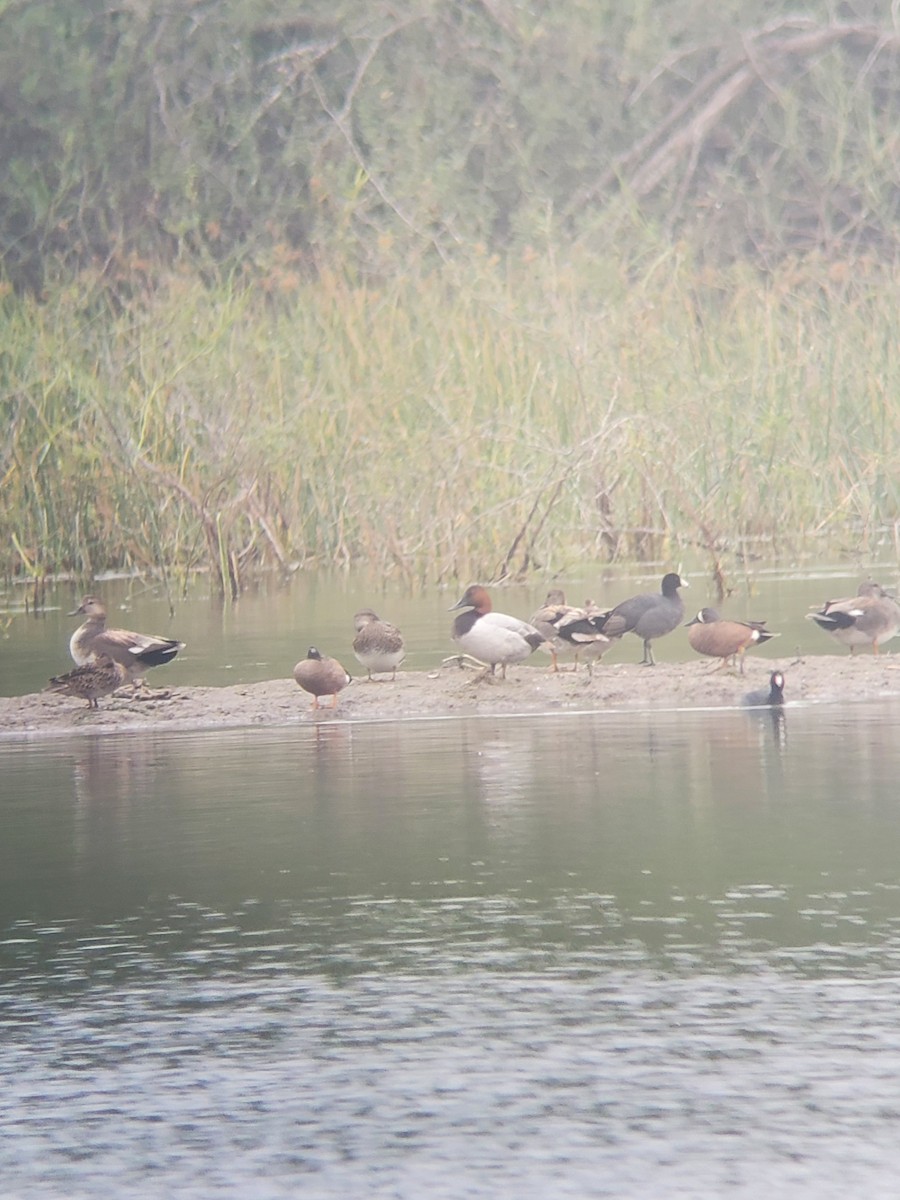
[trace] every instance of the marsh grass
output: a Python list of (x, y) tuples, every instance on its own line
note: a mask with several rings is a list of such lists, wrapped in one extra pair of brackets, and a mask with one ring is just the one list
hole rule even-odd
[(887, 540), (896, 547), (900, 497), (900, 385), (896, 325), (900, 288), (895, 277), (866, 260), (843, 268), (806, 261), (763, 279), (748, 268), (700, 270), (674, 249), (627, 273), (611, 262), (564, 264), (538, 254), (510, 267), (476, 254), (464, 278), (450, 268), (369, 286), (327, 271), (308, 285), (288, 277), (274, 290), (260, 282), (209, 289), (196, 277), (175, 274), (117, 306), (84, 277), (42, 298), (3, 298), (3, 407), (7, 432), (2, 462), (1, 564), (6, 575), (68, 570), (85, 577), (112, 566), (184, 576), (202, 567), (222, 593), (234, 595), (254, 569), (353, 564), (412, 582), (562, 572), (586, 560), (671, 560), (697, 549), (719, 570), (756, 555), (871, 554)]

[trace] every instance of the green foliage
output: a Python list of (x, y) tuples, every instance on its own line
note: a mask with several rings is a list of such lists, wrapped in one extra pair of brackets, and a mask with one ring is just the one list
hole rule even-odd
[(897, 533), (895, 273), (900, 227), (900, 39), (877, 0), (837, 0), (802, 18), (786, 0), (682, 0), (477, 1), (237, 0), (174, 5), (160, 0), (0, 0), (0, 416), (11, 435), (0, 446), (0, 543), (5, 571), (205, 566), (225, 593), (253, 566), (360, 562), (413, 577), (475, 576), (558, 568), (586, 555), (651, 559), (696, 545), (712, 555), (815, 544), (866, 549)]
[(286, 262), (310, 277), (321, 264), (342, 262), (361, 279), (466, 258), (473, 244), (501, 254), (576, 239), (598, 250), (614, 239), (623, 257), (639, 256), (647, 228), (690, 241), (709, 263), (749, 257), (766, 265), (811, 249), (840, 257), (872, 247), (882, 259), (896, 254), (900, 39), (875, 0), (851, 0), (811, 18), (798, 18), (786, 0), (726, 0), (712, 8), (699, 0), (514, 4), (308, 0), (223, 0), (211, 5), (128, 0), (112, 8), (95, 0), (7, 0), (0, 8), (0, 240), (3, 273), (17, 287), (39, 289), (45, 277), (101, 263), (108, 282), (128, 291), (138, 275), (188, 258), (212, 277)]
[(413, 580), (561, 571), (586, 560), (677, 558), (698, 548), (712, 557), (852, 552), (868, 556), (897, 534), (900, 359), (895, 335), (898, 283), (880, 268), (860, 260), (851, 272), (823, 264), (787, 265), (764, 285), (745, 267), (715, 273), (674, 252), (658, 256), (639, 277), (613, 264), (536, 259), (513, 270), (484, 257), (461, 279), (449, 268), (424, 280), (362, 286), (329, 271), (274, 298), (249, 285), (209, 289), (192, 275), (172, 275), (144, 297), (105, 307), (74, 284), (38, 302), (6, 300), (0, 379), (4, 425), (11, 432), (1, 459), (3, 570), (207, 568), (220, 590), (233, 590), (258, 567), (356, 563)]

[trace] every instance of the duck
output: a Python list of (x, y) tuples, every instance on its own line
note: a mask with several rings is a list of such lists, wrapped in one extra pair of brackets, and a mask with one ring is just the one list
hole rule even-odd
[(644, 651), (640, 665), (655, 665), (652, 649), (652, 641), (672, 632), (683, 619), (684, 607), (678, 588), (690, 586), (678, 573), (670, 572), (663, 576), (660, 592), (638, 594), (624, 601), (608, 612), (599, 614), (595, 619), (596, 627), (609, 638), (616, 639), (630, 632), (643, 639)]
[(561, 589), (555, 588), (547, 592), (544, 602), (531, 616), (528, 623), (544, 636), (544, 647), (551, 655), (553, 673), (559, 671), (559, 657), (567, 655), (575, 649), (572, 643), (565, 642), (559, 635), (557, 624), (569, 615), (578, 611), (574, 607), (567, 604), (565, 592)]
[(352, 678), (337, 659), (324, 655), (315, 647), (309, 647), (306, 658), (301, 660), (294, 666), (293, 676), (298, 685), (313, 697), (312, 708), (319, 709), (319, 698), (323, 696), (331, 696), (331, 708), (336, 707), (338, 693), (351, 682)]
[(805, 615), (843, 645), (848, 646), (852, 656), (858, 646), (872, 645), (873, 654), (878, 654), (880, 645), (896, 636), (900, 629), (900, 604), (878, 584), (872, 581), (866, 581), (860, 585), (855, 597), (826, 602), (822, 609)]
[(484, 666), (479, 678), (494, 674), (497, 666), (501, 666), (501, 677), (505, 680), (507, 664), (524, 661), (546, 641), (544, 635), (531, 624), (512, 616), (493, 611), (492, 601), (486, 588), (478, 584), (469, 586), (463, 596), (450, 610), (468, 609), (455, 618), (450, 635), (465, 654), (472, 657)]
[(372, 680), (373, 673), (385, 673), (390, 671), (392, 681), (396, 679), (396, 668), (403, 662), (405, 655), (404, 639), (399, 629), (391, 623), (381, 620), (373, 610), (367, 608), (357, 612), (353, 617), (356, 634), (353, 640), (352, 647), (355, 657), (367, 669), (368, 681)]
[(99, 709), (98, 698), (114, 693), (125, 681), (127, 672), (123, 665), (104, 655), (100, 655), (92, 662), (79, 666), (67, 673), (51, 679), (44, 689), (46, 691), (86, 699), (90, 709)]
[(185, 644), (179, 640), (107, 628), (107, 611), (103, 602), (95, 595), (84, 596), (80, 606), (67, 615), (71, 616), (84, 615), (86, 619), (70, 638), (70, 655), (78, 667), (88, 665), (100, 656), (105, 656), (125, 667), (124, 681), (131, 683), (134, 688), (142, 686), (145, 670), (171, 662)]
[(743, 622), (722, 618), (716, 609), (704, 606), (685, 627), (689, 630), (688, 639), (692, 648), (701, 654), (722, 659), (716, 670), (722, 669), (730, 660), (732, 667), (739, 659), (740, 673), (744, 674), (744, 655), (746, 650), (754, 645), (759, 645), (780, 635), (765, 628), (765, 622), (751, 621)]
[(590, 600), (581, 608), (567, 604), (564, 591), (552, 588), (547, 594), (544, 605), (532, 615), (530, 622), (544, 637), (552, 657), (554, 671), (558, 671), (559, 655), (572, 653), (574, 657), (574, 668), (577, 672), (580, 660), (584, 660), (591, 675), (594, 663), (614, 642), (595, 627), (593, 620), (600, 611)]
[(784, 675), (779, 670), (770, 674), (769, 687), (747, 693), (743, 698), (742, 703), (746, 706), (754, 707), (771, 706), (779, 706), (784, 704), (784, 692), (785, 680)]

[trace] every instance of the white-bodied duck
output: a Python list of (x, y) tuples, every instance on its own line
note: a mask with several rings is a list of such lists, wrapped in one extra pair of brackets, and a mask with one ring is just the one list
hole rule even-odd
[(485, 665), (480, 677), (494, 674), (497, 666), (501, 666), (501, 675), (505, 680), (507, 664), (525, 661), (546, 639), (533, 625), (512, 616), (494, 611), (488, 591), (482, 585), (470, 585), (460, 600), (450, 610), (467, 609), (454, 619), (451, 633), (453, 639), (465, 654)]

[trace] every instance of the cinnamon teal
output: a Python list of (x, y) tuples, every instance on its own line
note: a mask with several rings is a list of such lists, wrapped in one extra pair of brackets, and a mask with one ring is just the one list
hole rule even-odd
[(497, 666), (501, 666), (501, 677), (505, 679), (507, 664), (525, 661), (546, 639), (533, 625), (512, 616), (494, 611), (488, 591), (482, 585), (471, 585), (460, 600), (449, 610), (468, 609), (455, 618), (451, 632), (452, 638), (466, 654), (485, 666), (479, 678), (494, 674)]
[(672, 632), (683, 619), (684, 607), (678, 589), (690, 585), (678, 573), (668, 573), (663, 577), (660, 593), (639, 594), (624, 601), (608, 612), (600, 614), (595, 620), (596, 627), (609, 638), (619, 638), (630, 631), (643, 640), (644, 651), (641, 665), (655, 665), (652, 649), (652, 641)]
[(694, 650), (703, 655), (721, 659), (719, 669), (739, 659), (740, 673), (744, 674), (744, 655), (746, 650), (755, 645), (759, 645), (779, 635), (766, 629), (765, 622), (743, 622), (721, 618), (717, 610), (705, 606), (687, 625), (689, 643)]
[(319, 698), (323, 696), (331, 696), (331, 708), (336, 706), (338, 693), (352, 681), (352, 677), (336, 659), (321, 654), (317, 648), (310, 646), (306, 658), (298, 662), (293, 669), (293, 676), (298, 685), (313, 697), (312, 708), (316, 710), (319, 706)]
[(148, 669), (165, 664), (173, 660), (184, 644), (178, 640), (108, 628), (106, 607), (97, 596), (86, 596), (79, 607), (68, 615), (85, 615), (87, 619), (73, 634), (70, 640), (70, 655), (78, 666), (88, 665), (100, 656), (105, 656), (125, 667), (125, 682), (129, 682), (135, 687), (143, 683), (143, 676)]
[(391, 679), (395, 680), (397, 667), (403, 662), (405, 655), (405, 648), (402, 634), (396, 626), (380, 619), (372, 609), (363, 609), (356, 613), (353, 618), (356, 635), (353, 640), (352, 647), (355, 657), (366, 668), (369, 681), (374, 673), (391, 672)]

